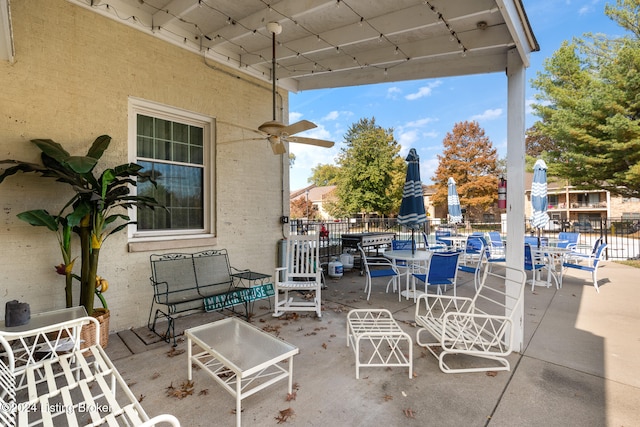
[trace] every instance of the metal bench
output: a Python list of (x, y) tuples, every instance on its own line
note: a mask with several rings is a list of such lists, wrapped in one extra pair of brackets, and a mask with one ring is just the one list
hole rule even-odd
[(3, 351), (0, 361), (0, 424), (4, 426), (24, 426), (39, 425), (46, 426), (75, 425), (110, 425), (153, 426), (163, 423), (176, 427), (180, 425), (177, 419), (171, 415), (166, 414), (150, 419), (103, 349), (98, 345), (81, 349), (79, 331), (85, 324), (94, 323), (97, 343), (101, 332), (98, 323), (93, 317), (81, 317), (68, 321), (44, 326), (36, 325), (35, 329), (21, 328), (4, 328), (0, 333), (0, 347)]
[[(248, 272), (265, 278), (270, 276), (243, 270), (239, 270), (230, 266), (227, 250), (208, 250), (195, 253), (171, 253), (159, 255), (151, 255), (150, 259), (152, 275), (150, 279), (154, 294), (149, 315), (148, 328), (169, 343), (172, 336), (176, 345), (175, 324), (175, 314), (193, 311), (212, 311), (226, 308), (230, 309), (239, 304), (245, 304), (246, 315), (248, 316), (248, 303), (256, 299), (266, 298), (273, 295), (273, 285), (264, 283), (257, 287), (236, 288), (236, 279), (242, 280)], [(166, 330), (159, 332), (157, 330), (159, 318), (166, 320)]]
[[(504, 275), (494, 273), (485, 267), (484, 273), (478, 289), (472, 298), (456, 296), (424, 294), (420, 295), (416, 304), (415, 319), (418, 330), (416, 337), (417, 344), (426, 348), (439, 362), (440, 369), (446, 373), (474, 372), (510, 370), (510, 365), (506, 357), (512, 352), (514, 339), (515, 325), (521, 320), (516, 317), (518, 310), (514, 308), (522, 304), (526, 275), (524, 271), (507, 267)], [(446, 356), (461, 355), (472, 356), (463, 362), (465, 366), (451, 366)], [(519, 287), (518, 293), (510, 294), (506, 288), (506, 280), (517, 283)], [(432, 337), (430, 341), (421, 340), (421, 334), (426, 332)], [(491, 278), (491, 283), (487, 283), (487, 278)]]

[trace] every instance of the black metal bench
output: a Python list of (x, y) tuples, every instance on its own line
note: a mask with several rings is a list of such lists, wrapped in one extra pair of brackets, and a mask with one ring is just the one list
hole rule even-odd
[[(227, 308), (232, 309), (235, 305), (244, 303), (247, 310), (246, 315), (249, 316), (248, 307), (248, 301), (265, 297), (265, 293), (256, 292), (249, 288), (235, 289), (235, 277), (231, 270), (245, 273), (249, 270), (239, 270), (230, 266), (226, 249), (210, 250), (194, 253), (173, 253), (158, 255), (154, 254), (150, 256), (151, 274), (150, 280), (154, 290), (154, 295), (150, 311), (148, 325), (149, 329), (169, 343), (172, 336), (175, 344), (175, 314), (180, 313)], [(156, 329), (159, 319), (167, 319), (166, 330), (159, 333)]]

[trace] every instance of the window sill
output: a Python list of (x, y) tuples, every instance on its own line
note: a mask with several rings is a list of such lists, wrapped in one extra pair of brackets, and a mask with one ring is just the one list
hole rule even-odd
[(179, 236), (155, 238), (135, 239), (130, 240), (128, 244), (128, 252), (139, 252), (165, 250), (182, 249), (187, 248), (209, 246), (217, 246), (217, 238), (210, 234), (206, 235), (185, 237)]

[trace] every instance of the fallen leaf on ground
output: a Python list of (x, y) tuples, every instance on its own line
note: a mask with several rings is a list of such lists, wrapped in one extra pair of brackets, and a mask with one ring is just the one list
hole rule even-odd
[(286, 422), (288, 419), (294, 415), (294, 410), (291, 408), (287, 408), (287, 409), (279, 411), (279, 416), (275, 417), (279, 424)]
[(493, 377), (497, 376), (497, 371), (487, 371), (486, 374), (488, 376)]
[(384, 400), (387, 401), (393, 400), (393, 396), (387, 394), (387, 395), (384, 396)]
[(186, 351), (183, 349), (178, 349), (177, 351), (176, 347), (173, 347), (166, 353), (167, 357), (174, 357), (182, 354)]
[(179, 399), (182, 399), (188, 396), (193, 394), (194, 381), (187, 381), (183, 382), (179, 388), (175, 388), (172, 383), (166, 388), (167, 396), (171, 397), (175, 397)]
[(415, 418), (415, 414), (413, 410), (410, 408), (405, 408), (403, 411), (406, 417), (409, 418)]
[(295, 391), (291, 392), (293, 393), (287, 393), (286, 401), (296, 400), (296, 396), (297, 392)]

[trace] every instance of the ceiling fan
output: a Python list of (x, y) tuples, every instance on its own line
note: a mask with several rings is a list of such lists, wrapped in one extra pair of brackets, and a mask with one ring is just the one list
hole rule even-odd
[(292, 142), (313, 145), (330, 148), (334, 145), (334, 142), (312, 138), (292, 136), (297, 133), (318, 127), (313, 123), (306, 120), (299, 121), (290, 125), (286, 125), (276, 119), (276, 35), (281, 33), (282, 29), (281, 25), (276, 22), (269, 22), (266, 27), (272, 34), (272, 94), (273, 120), (264, 123), (258, 127), (258, 131), (264, 135), (270, 144), (274, 154), (282, 154), (286, 153), (285, 142)]

